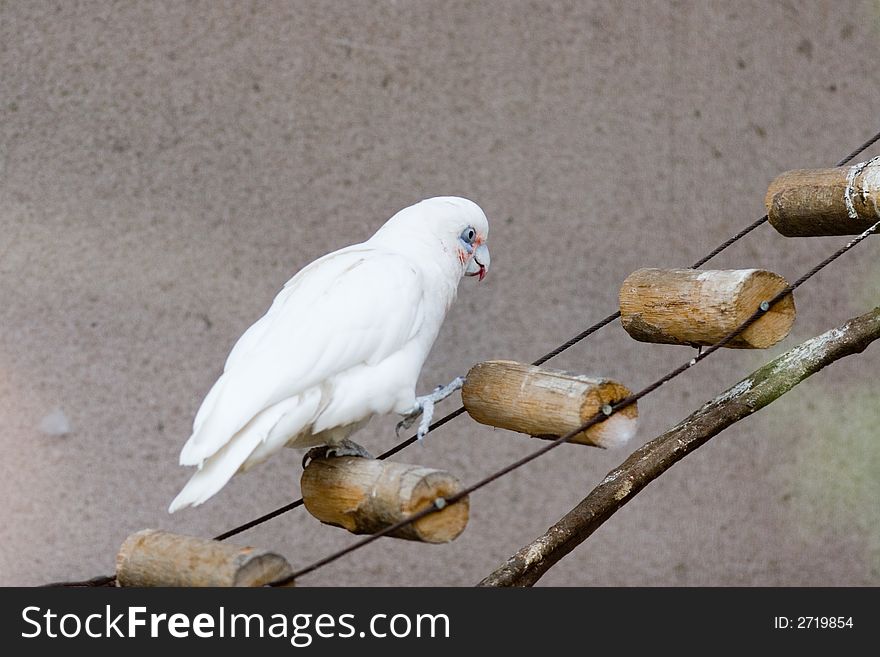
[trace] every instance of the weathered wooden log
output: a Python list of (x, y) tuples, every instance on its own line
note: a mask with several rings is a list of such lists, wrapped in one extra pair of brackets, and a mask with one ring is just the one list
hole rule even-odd
[[(496, 360), (477, 364), (468, 372), (461, 394), (465, 409), (477, 422), (542, 438), (554, 439), (577, 429), (603, 409), (625, 398), (631, 394), (625, 386), (610, 380), (579, 375), (510, 361)], [(604, 447), (615, 447), (625, 444), (636, 432), (638, 412), (635, 402), (622, 409), (607, 419), (576, 435), (569, 442)]]
[[(771, 272), (756, 269), (732, 270), (656, 269), (640, 269), (631, 274), (623, 283), (619, 296), (622, 327), (635, 339), (645, 342), (694, 346), (709, 346), (718, 342), (736, 329), (756, 311), (762, 302), (770, 300), (789, 285), (784, 278)], [(790, 293), (774, 305), (761, 317), (725, 346), (732, 348), (768, 348), (787, 336), (794, 322), (796, 313), (793, 297)]]
[(880, 193), (880, 157), (865, 162), (845, 167), (788, 171), (780, 175), (770, 184), (765, 199), (769, 221), (779, 233), (785, 236), (819, 236), (860, 234), (880, 220), (880, 209), (877, 204)]
[(145, 529), (130, 535), (123, 543), (117, 555), (116, 566), (117, 581), (120, 586), (147, 587), (257, 587), (293, 573), (284, 557), (272, 552), (252, 547), (243, 547), (207, 539), (176, 534), (156, 529)]
[[(305, 508), (321, 522), (343, 528), (355, 534), (373, 534), (433, 504), (437, 498), (444, 498), (457, 493), (462, 489), (460, 482), (449, 473), (416, 465), (346, 456), (314, 459), (304, 468), (301, 479), (301, 489)], [(393, 537), (430, 543), (447, 543), (459, 536), (467, 525), (469, 514), (469, 499), (465, 498), (389, 534)]]

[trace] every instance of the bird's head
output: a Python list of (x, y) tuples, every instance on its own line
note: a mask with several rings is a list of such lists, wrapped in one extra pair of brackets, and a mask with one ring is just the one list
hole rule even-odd
[(448, 258), (461, 268), (461, 274), (468, 276), (478, 276), (481, 281), (489, 270), (490, 256), (487, 244), (489, 227), (486, 215), (477, 204), (465, 198), (448, 196), (429, 198), (398, 212), (377, 232), (376, 237), (389, 237), (404, 233), (435, 250), (438, 243)]

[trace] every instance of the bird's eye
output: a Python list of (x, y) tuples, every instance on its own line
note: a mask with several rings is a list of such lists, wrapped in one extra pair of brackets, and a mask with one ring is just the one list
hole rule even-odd
[(473, 244), (476, 237), (476, 230), (472, 227), (467, 227), (462, 233), (460, 237), (465, 243), (469, 244)]

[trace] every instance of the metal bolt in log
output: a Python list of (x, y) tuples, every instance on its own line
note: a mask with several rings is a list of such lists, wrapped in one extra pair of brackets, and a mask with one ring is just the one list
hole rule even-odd
[[(302, 472), (301, 489), (305, 508), (321, 522), (343, 528), (355, 534), (373, 534), (435, 503), (438, 498), (444, 498), (462, 491), (461, 483), (449, 473), (416, 465), (346, 456), (311, 460)], [(404, 527), (388, 535), (399, 538), (430, 543), (446, 543), (459, 536), (467, 525), (469, 514), (469, 500), (465, 498)]]
[[(625, 386), (610, 380), (572, 374), (511, 361), (497, 360), (476, 364), (468, 373), (461, 392), (463, 404), (473, 419), (483, 424), (527, 434), (537, 437), (553, 439), (577, 429), (601, 411), (632, 394)], [(604, 447), (620, 446), (628, 441), (636, 431), (638, 413), (637, 405), (633, 403), (574, 437), (569, 442)]]
[[(735, 330), (757, 310), (762, 302), (770, 300), (789, 285), (784, 278), (771, 272), (756, 269), (732, 270), (641, 269), (632, 273), (623, 283), (619, 296), (622, 327), (635, 339), (645, 342), (694, 346), (707, 346), (715, 344)], [(732, 348), (768, 348), (787, 336), (794, 322), (796, 314), (793, 296), (789, 294), (774, 305), (761, 317), (725, 346)]]
[(880, 157), (850, 166), (824, 169), (788, 171), (780, 175), (770, 184), (765, 199), (769, 221), (779, 233), (785, 236), (820, 236), (861, 234), (880, 219), (878, 200), (880, 193)]
[(117, 581), (120, 586), (146, 587), (259, 587), (292, 573), (290, 566), (282, 556), (266, 550), (250, 547), (243, 547), (208, 539), (186, 536), (155, 529), (145, 529), (130, 535), (123, 543), (117, 555)]

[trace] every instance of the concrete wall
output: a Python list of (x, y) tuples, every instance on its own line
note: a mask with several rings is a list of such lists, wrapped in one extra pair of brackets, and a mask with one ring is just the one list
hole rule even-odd
[[(292, 450), (234, 481), (205, 506), (169, 517), (164, 510), (189, 475), (175, 463), (197, 408), (237, 337), (263, 312), (281, 285), (298, 269), (325, 252), (365, 238), (397, 209), (430, 195), (461, 194), (481, 203), (491, 220), (492, 272), (481, 285), (467, 279), (421, 376), (424, 392), (487, 357), (532, 360), (614, 310), (620, 281), (641, 266), (686, 266), (763, 213), (765, 186), (783, 169), (831, 165), (879, 129), (878, 8), (873, 2), (398, 2), (0, 2), (0, 579), (1, 584), (30, 584), (109, 573), (124, 536), (146, 526), (211, 536), (298, 497), (299, 454)], [(822, 372), (768, 409), (721, 435), (654, 483), (541, 581), (553, 585), (880, 585), (880, 453), (876, 347)], [(454, 544), (429, 546), (385, 539), (306, 578), (313, 585), (471, 585), (559, 517), (627, 456), (628, 451), (563, 447), (472, 496), (470, 527)], [(876, 237), (809, 282), (797, 295), (799, 317), (791, 337), (768, 352), (724, 351), (641, 403), (640, 445), (777, 353), (879, 303)], [(398, 458), (448, 469), (470, 483), (536, 447), (526, 439), (460, 418)], [(616, 323), (549, 363), (556, 367), (612, 377), (638, 388), (692, 356), (691, 349), (634, 343)], [(763, 267), (794, 279), (846, 239), (785, 239), (766, 225), (711, 263), (719, 267)], [(353, 540), (298, 510), (241, 536), (241, 542), (277, 549), (299, 567)], [(394, 444), (393, 418), (373, 422), (358, 438), (376, 453)]]

